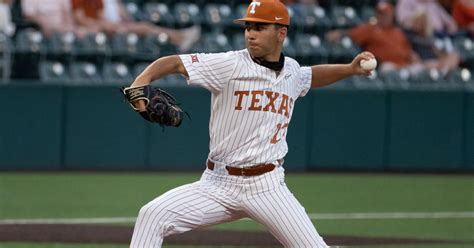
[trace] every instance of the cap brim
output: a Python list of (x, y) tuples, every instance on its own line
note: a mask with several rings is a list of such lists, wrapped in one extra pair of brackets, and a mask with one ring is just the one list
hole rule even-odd
[(274, 22), (263, 19), (257, 18), (253, 18), (249, 17), (251, 18), (246, 18), (236, 19), (233, 21), (234, 23), (249, 22), (266, 23), (270, 23), (268, 24), (276, 23)]

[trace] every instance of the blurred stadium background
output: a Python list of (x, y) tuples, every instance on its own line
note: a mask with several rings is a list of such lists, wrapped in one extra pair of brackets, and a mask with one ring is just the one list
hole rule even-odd
[[(207, 119), (209, 115), (209, 94), (200, 89), (188, 87), (181, 76), (172, 76), (155, 83), (175, 93), (193, 119), (184, 123), (184, 128), (162, 130), (143, 123), (121, 100), (117, 87), (128, 84), (155, 58), (179, 52), (166, 35), (149, 35), (141, 37), (133, 33), (119, 33), (112, 35), (91, 32), (80, 39), (70, 32), (44, 36), (35, 24), (22, 16), (20, 1), (13, 1), (12, 15), (17, 31), (11, 36), (0, 33), (1, 70), (2, 74), (0, 84), (2, 119), (7, 120), (1, 123), (0, 162), (2, 170), (29, 169), (151, 169), (196, 170), (196, 163), (204, 162), (207, 150)], [(474, 109), (473, 88), (474, 50), (473, 41), (468, 33), (460, 33), (454, 36), (439, 38), (438, 43), (443, 45), (448, 38), (462, 57), (460, 68), (445, 74), (435, 69), (413, 75), (404, 69), (387, 73), (376, 73), (371, 77), (354, 77), (324, 89), (315, 91), (299, 101), (290, 130), (290, 151), (287, 162), (289, 169), (301, 171), (318, 169), (333, 170), (390, 171), (472, 171), (474, 163)], [(330, 30), (352, 27), (373, 17), (375, 1), (340, 1), (322, 1), (320, 5), (289, 5), (292, 16), (290, 35), (286, 41), (284, 51), (289, 56), (297, 58), (304, 65), (324, 63), (347, 63), (361, 50), (348, 36), (335, 43), (328, 43), (323, 36)], [(246, 1), (146, 1), (131, 0), (123, 2), (132, 18), (171, 28), (189, 27), (197, 24), (202, 27), (202, 37), (188, 52), (217, 52), (243, 48), (243, 30), (231, 21), (245, 14)]]
[[(187, 86), (183, 78), (174, 75), (155, 83), (174, 94), (191, 116), (179, 129), (149, 125), (136, 115), (123, 100), (117, 87), (127, 85), (152, 61), (158, 57), (179, 53), (166, 35), (149, 35), (142, 37), (132, 33), (109, 35), (95, 32), (79, 38), (70, 33), (57, 33), (47, 38), (35, 25), (22, 16), (20, 0), (15, 0), (12, 6), (12, 18), (17, 30), (12, 35), (0, 34), (0, 223), (20, 223), (22, 219), (61, 218), (133, 217), (141, 205), (172, 187), (198, 179), (208, 153), (208, 126), (210, 94), (204, 90)], [(384, 74), (377, 72), (372, 77), (354, 77), (327, 88), (312, 91), (298, 102), (288, 133), (289, 152), (285, 162), (289, 183), (310, 213), (434, 213), (461, 213), (447, 218), (385, 219), (315, 219), (318, 230), (324, 234), (331, 234), (454, 240), (452, 245), (440, 244), (434, 247), (472, 247), (474, 232), (474, 184), (472, 178), (474, 166), (474, 45), (468, 33), (436, 39), (436, 45), (452, 44), (461, 56), (460, 68), (445, 75), (432, 69), (414, 76), (404, 70)], [(336, 29), (353, 27), (374, 17), (376, 0), (333, 0), (302, 8), (290, 7), (292, 18), (289, 36), (284, 45), (284, 53), (305, 65), (325, 63), (348, 63), (361, 49), (348, 36), (335, 43), (328, 43), (324, 37), (327, 32)], [(249, 1), (220, 1), (216, 0), (178, 1), (169, 0), (157, 1), (125, 0), (126, 10), (134, 19), (172, 28), (184, 28), (199, 24), (202, 28), (201, 38), (188, 52), (217, 52), (244, 48), (243, 29), (231, 21), (244, 15)], [(7, 243), (11, 240), (0, 234), (0, 247), (70, 247), (64, 244)], [(239, 223), (219, 228), (230, 229), (261, 230), (257, 225)], [(420, 175), (400, 174), (400, 172), (433, 173)], [(115, 171), (134, 172), (127, 175)], [(148, 175), (151, 170), (160, 172)], [(345, 172), (338, 174), (320, 172)]]

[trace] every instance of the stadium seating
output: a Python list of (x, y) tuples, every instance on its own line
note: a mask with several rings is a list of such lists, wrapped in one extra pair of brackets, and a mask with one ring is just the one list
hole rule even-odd
[[(80, 39), (72, 33), (57, 33), (45, 38), (35, 26), (21, 17), (21, 6), (17, 0), (13, 7), (14, 19), (18, 27), (15, 37), (11, 40), (0, 35), (0, 70), (3, 81), (9, 78), (18, 79), (27, 78), (58, 82), (83, 82), (90, 79), (95, 82), (129, 80), (156, 58), (177, 53), (177, 49), (166, 34), (139, 37), (134, 34), (125, 34), (107, 35), (103, 33), (94, 33)], [(328, 44), (323, 38), (328, 31), (338, 28), (350, 28), (364, 21), (368, 21), (375, 15), (374, 6), (377, 0), (321, 0), (319, 5), (307, 5), (293, 4), (288, 7), (292, 18), (289, 36), (284, 44), (284, 54), (295, 58), (303, 65), (326, 63), (348, 63), (361, 49), (346, 36), (336, 44)], [(244, 17), (249, 0), (198, 0), (194, 1), (184, 0), (124, 0), (127, 12), (137, 21), (148, 21), (161, 26), (173, 28), (182, 28), (197, 24), (201, 24), (203, 32), (201, 39), (189, 52), (219, 52), (245, 48), (244, 31), (240, 25), (233, 23), (234, 19)], [(369, 79), (361, 77), (353, 80), (355, 85), (363, 85), (368, 82), (380, 81), (390, 85), (397, 85), (403, 87), (410, 83), (418, 86), (420, 82), (434, 84), (442, 79), (449, 82), (471, 84), (473, 79), (465, 80), (467, 74), (474, 72), (474, 41), (465, 35), (459, 35), (451, 39), (439, 39), (435, 42), (438, 48), (459, 51), (464, 69), (445, 75), (433, 71), (420, 74), (416, 77), (406, 76), (404, 71), (385, 74)], [(170, 81), (183, 81), (178, 78), (171, 78)], [(64, 73), (57, 74), (62, 66)]]
[(0, 31), (0, 82), (5, 82), (10, 78), (11, 60), (11, 52), (12, 48), (10, 38), (6, 35)]
[(107, 35), (104, 33), (98, 32), (100, 33), (92, 33), (88, 34), (83, 38), (77, 40), (77, 50), (79, 54), (86, 55), (104, 55), (110, 53), (110, 49)]
[(357, 76), (353, 77), (353, 84), (356, 89), (381, 89), (385, 86), (384, 85), (377, 71), (374, 71), (371, 76)]
[(164, 80), (159, 80), (158, 85), (159, 86), (185, 86), (187, 85), (184, 77), (180, 75), (176, 74), (172, 74), (164, 78)]
[(326, 15), (326, 10), (319, 6), (315, 5), (305, 6), (300, 5), (296, 5), (292, 7), (295, 14), (292, 20), (295, 24), (297, 32), (314, 33), (321, 35), (328, 31), (332, 25), (331, 19)]
[(248, 5), (246, 4), (241, 4), (235, 7), (235, 17), (236, 19), (243, 18), (245, 16), (247, 9)]
[(310, 34), (297, 34), (294, 39), (295, 47), (297, 47), (295, 56), (298, 61), (303, 64), (315, 64), (326, 63), (329, 55), (329, 50), (327, 46), (324, 42), (319, 36)]
[(162, 56), (166, 55), (175, 54), (177, 48), (170, 43), (169, 38), (166, 34), (162, 34), (158, 35), (151, 34), (146, 36), (142, 42), (140, 46), (140, 50), (142, 53), (141, 57), (148, 60), (152, 60), (158, 58), (158, 56)]
[(202, 22), (202, 16), (201, 11), (197, 4), (191, 3), (176, 3), (174, 7), (174, 14), (176, 25), (176, 26), (181, 27), (185, 27), (190, 26), (194, 24), (201, 24)]
[(121, 33), (113, 36), (111, 40), (111, 44), (112, 54), (116, 60), (121, 60), (135, 57), (141, 50), (141, 41), (137, 34), (133, 33)]
[(123, 84), (129, 84), (132, 82), (133, 78), (132, 74), (126, 64), (114, 62), (114, 63), (105, 63), (102, 72), (102, 77), (105, 83), (114, 83), (122, 85)]
[(293, 40), (289, 37), (287, 37), (284, 42), (283, 45), (283, 53), (287, 56), (291, 57), (295, 57), (296, 53), (296, 49), (297, 50), (293, 43)]
[(243, 32), (239, 32), (241, 33), (237, 33), (232, 36), (232, 44), (234, 49), (237, 50), (244, 49), (245, 47), (245, 38)]
[(44, 62), (40, 62), (39, 69), (40, 82), (51, 83), (61, 83), (66, 84), (70, 82), (70, 77), (66, 65), (58, 61), (42, 61)]
[(206, 24), (213, 27), (217, 28), (221, 28), (224, 26), (230, 25), (233, 23), (234, 15), (232, 10), (230, 6), (226, 4), (214, 4), (210, 3), (212, 4), (207, 4), (204, 9), (204, 18)]
[[(167, 86), (174, 85), (172, 86), (179, 85), (185, 85), (185, 78), (179, 75), (175, 74), (174, 75), (170, 75), (166, 77), (162, 80), (157, 81), (155, 85), (162, 86)], [(149, 66), (149, 63), (137, 63), (133, 68), (131, 72), (133, 77), (137, 77), (140, 73), (144, 71), (147, 66)]]
[(456, 48), (460, 55), (462, 60), (467, 67), (468, 65), (471, 70), (474, 70), (474, 41), (469, 37), (465, 37), (461, 36), (454, 39), (454, 47)]
[(391, 71), (380, 75), (380, 76), (384, 82), (386, 87), (393, 88), (409, 88), (410, 86), (410, 73), (408, 70), (402, 69), (399, 71)]
[(144, 5), (144, 15), (146, 19), (147, 20), (158, 25), (165, 26), (170, 26), (174, 25), (174, 18), (167, 4), (161, 3), (149, 2)]
[(144, 12), (136, 2), (127, 2), (129, 3), (125, 3), (125, 8), (127, 12), (134, 20), (141, 21), (147, 20), (145, 12)]
[(139, 63), (135, 64), (132, 70), (132, 74), (134, 78), (138, 76), (139, 74), (145, 70), (145, 69), (149, 64), (150, 63), (141, 62), (143, 63)]
[(71, 81), (74, 83), (85, 84), (90, 83), (99, 84), (103, 82), (102, 78), (99, 71), (97, 67), (94, 63), (86, 62), (76, 62), (72, 64), (71, 65), (70, 69), (71, 77)]
[(346, 28), (353, 27), (360, 23), (361, 21), (356, 10), (353, 7), (349, 6), (334, 6), (332, 10), (331, 17), (333, 21), (333, 26), (336, 28)]
[(16, 45), (15, 50), (16, 52), (27, 53), (45, 53), (46, 51), (46, 40), (41, 32), (37, 30), (28, 28), (29, 29), (20, 30), (16, 36)]
[(48, 49), (50, 53), (73, 53), (74, 50), (76, 46), (76, 38), (75, 34), (71, 32), (66, 32), (68, 33), (54, 33), (51, 39), (50, 37)]
[(377, 0), (332, 0), (330, 1), (333, 6), (343, 5), (346, 6), (351, 6), (357, 9), (360, 9), (366, 6), (375, 6), (375, 4), (379, 1)]
[(425, 70), (419, 73), (411, 78), (410, 82), (414, 84), (431, 84), (439, 82), (439, 81), (441, 78), (442, 77), (441, 72), (436, 69), (431, 69), (429, 70)]
[(362, 22), (366, 22), (372, 20), (370, 19), (374, 18), (376, 13), (375, 12), (374, 8), (370, 6), (363, 6), (360, 11), (360, 18)]
[(38, 68), (41, 58), (45, 56), (47, 49), (46, 40), (41, 32), (30, 28), (28, 28), (19, 31), (16, 36), (14, 51), (14, 57), (12, 65), (12, 78), (25, 79), (34, 79), (38, 78)]
[(75, 57), (76, 53), (76, 36), (71, 32), (65, 33), (55, 33), (49, 40), (47, 47), (47, 60), (55, 60), (64, 62), (69, 63), (73, 61)]
[(474, 86), (474, 76), (472, 72), (465, 68), (461, 68), (453, 72), (448, 75), (448, 81), (452, 83), (463, 84), (473, 84)]
[(330, 51), (328, 59), (329, 64), (330, 63), (347, 63), (351, 61), (361, 50), (356, 44), (354, 44), (350, 37), (346, 36), (344, 37), (343, 37), (337, 42), (330, 45)]
[(210, 33), (203, 36), (202, 42), (197, 46), (200, 46), (195, 48), (192, 50), (199, 51), (204, 51), (213, 53), (216, 52), (221, 52), (228, 51), (233, 49), (229, 40), (227, 36), (222, 33)]

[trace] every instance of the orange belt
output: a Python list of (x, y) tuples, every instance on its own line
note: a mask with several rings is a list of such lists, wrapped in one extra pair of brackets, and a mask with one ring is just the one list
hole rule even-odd
[[(225, 167), (228, 172), (229, 175), (242, 176), (257, 176), (272, 171), (276, 166), (273, 164), (260, 164), (250, 167), (242, 168), (227, 166)], [(207, 168), (211, 170), (214, 170), (215, 164), (214, 162), (208, 160), (207, 163)]]

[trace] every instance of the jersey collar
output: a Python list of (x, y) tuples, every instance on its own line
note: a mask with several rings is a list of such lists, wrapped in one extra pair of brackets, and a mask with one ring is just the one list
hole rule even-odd
[(250, 56), (254, 62), (262, 66), (280, 73), (283, 68), (284, 64), (284, 56), (282, 52), (281, 54), (278, 62), (271, 62), (264, 60), (260, 58), (254, 58), (254, 57), (250, 55)]

